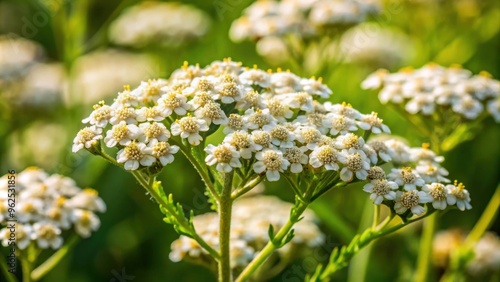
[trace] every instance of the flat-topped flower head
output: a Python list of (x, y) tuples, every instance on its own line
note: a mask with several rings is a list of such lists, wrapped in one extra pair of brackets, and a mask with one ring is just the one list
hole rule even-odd
[(342, 150), (339, 156), (339, 160), (344, 166), (340, 172), (340, 177), (343, 181), (348, 182), (352, 181), (355, 175), (358, 180), (365, 180), (368, 175), (368, 171), (370, 168), (369, 160), (366, 155), (363, 151), (359, 151), (353, 148), (347, 150)]
[(244, 92), (243, 96), (236, 104), (236, 108), (238, 109), (242, 109), (244, 110), (252, 108), (258, 108), (262, 109), (265, 108), (264, 99), (257, 90), (252, 89)]
[(359, 129), (358, 128), (354, 120), (348, 117), (341, 115), (339, 115), (334, 113), (330, 113), (325, 116), (325, 117), (322, 122), (323, 122), (323, 126), (330, 130), (329, 133), (333, 136), (335, 136), (339, 134), (346, 134), (351, 131), (355, 131)]
[(32, 237), (34, 237), (33, 230), (32, 226), (27, 224), (21, 224), (17, 223), (15, 226), (15, 233), (14, 229), (6, 228), (0, 230), (0, 240), (2, 240), (2, 245), (7, 248), (11, 242), (10, 238), (15, 238), (15, 242), (17, 247), (21, 250), (26, 249), (29, 245), (31, 241)]
[(136, 117), (137, 121), (143, 122), (146, 121), (156, 121), (158, 122), (164, 120), (166, 116), (165, 115), (158, 107), (143, 107), (137, 110), (136, 111)]
[(346, 133), (348, 134), (338, 136), (336, 139), (335, 146), (339, 149), (348, 149), (346, 150), (352, 149), (361, 150), (363, 147), (365, 143), (363, 138), (355, 134), (351, 133)]
[(174, 158), (173, 154), (177, 153), (180, 148), (179, 147), (175, 145), (171, 145), (167, 142), (157, 141), (159, 140), (154, 139), (147, 145), (150, 147), (151, 151), (151, 155), (161, 162), (160, 163), (164, 166), (173, 162)]
[(219, 125), (224, 125), (228, 123), (228, 118), (227, 118), (225, 113), (221, 108), (221, 107), (218, 103), (212, 102), (207, 102), (205, 105), (199, 108), (195, 111), (195, 116), (206, 121), (207, 125), (209, 125), (212, 123)]
[(72, 152), (76, 152), (84, 148), (89, 149), (93, 146), (97, 144), (103, 137), (101, 134), (102, 132), (102, 128), (94, 126), (89, 126), (91, 127), (86, 127), (80, 130), (77, 135), (74, 139), (73, 141)]
[(209, 131), (209, 128), (205, 120), (190, 116), (186, 116), (174, 122), (171, 127), (171, 131), (172, 135), (176, 136), (180, 135), (183, 140), (187, 138), (189, 143), (194, 146), (200, 145), (201, 140), (203, 140), (202, 136), (198, 133), (205, 131)]
[(103, 212), (106, 211), (106, 206), (103, 200), (98, 196), (98, 192), (95, 190), (90, 188), (86, 188), (76, 193), (72, 198), (67, 200), (65, 206), (72, 207), (70, 208), (87, 209), (93, 211)]
[(267, 105), (266, 105), (269, 110), (269, 112), (273, 117), (282, 122), (284, 122), (288, 119), (290, 119), (293, 115), (293, 113), (285, 102), (287, 102), (276, 98), (272, 98), (267, 101)]
[(231, 113), (227, 119), (226, 127), (224, 128), (223, 133), (228, 134), (232, 133), (232, 132), (244, 129), (246, 126), (244, 123), (242, 115)]
[(207, 152), (207, 157), (206, 155), (205, 161), (208, 165), (212, 165), (217, 164), (216, 169), (221, 172), (225, 172), (226, 173), (232, 171), (236, 167), (241, 167), (241, 163), (239, 159), (241, 154), (236, 150), (236, 148), (230, 145), (224, 144), (217, 146), (210, 144), (205, 148), (205, 152)]
[(325, 108), (328, 112), (342, 116), (344, 116), (354, 120), (359, 120), (363, 117), (361, 113), (357, 110), (353, 108), (351, 104), (344, 102), (340, 104), (332, 104), (329, 102), (323, 103)]
[(58, 249), (62, 246), (63, 240), (61, 236), (61, 230), (53, 224), (40, 222), (35, 222), (33, 226), (32, 240), (36, 240), (38, 246), (43, 249), (48, 248), (49, 246), (53, 249)]
[(254, 111), (253, 109), (249, 109), (245, 112), (246, 120), (245, 118), (246, 123), (246, 127), (249, 129), (261, 129), (265, 126), (267, 125), (271, 127), (276, 125), (277, 123), (276, 119), (271, 115), (269, 109), (263, 109), (265, 110), (257, 109)]
[(402, 214), (409, 210), (414, 214), (418, 216), (424, 214), (425, 210), (424, 206), (422, 205), (433, 201), (433, 197), (423, 191), (411, 190), (403, 192), (399, 191), (396, 194), (396, 198), (394, 208), (398, 214)]
[(188, 110), (191, 110), (192, 106), (187, 103), (187, 97), (177, 92), (173, 91), (163, 95), (160, 99), (157, 100), (158, 104), (157, 109), (161, 112), (163, 116), (167, 117), (174, 113), (181, 116), (186, 114)]
[(109, 105), (105, 105), (103, 101), (102, 101), (95, 105), (94, 106), (94, 110), (90, 115), (89, 117), (81, 121), (84, 123), (89, 123), (98, 127), (102, 128), (106, 126), (110, 120), (112, 116), (112, 109)]
[(450, 185), (452, 184), (446, 185), (447, 192), (448, 190), (449, 197), (447, 197), (447, 201), (448, 205), (455, 205), (462, 211), (466, 210), (470, 210), (472, 207), (470, 203), (471, 200), (469, 192), (465, 189), (465, 187), (462, 183), (458, 183), (455, 179), (454, 185)]
[(290, 171), (293, 173), (299, 173), (303, 171), (303, 165), (307, 164), (308, 162), (308, 157), (305, 153), (308, 149), (304, 146), (300, 147), (292, 146), (294, 147), (286, 148), (282, 149), (284, 158), (288, 160), (290, 163)]
[(327, 170), (335, 170), (335, 171), (339, 170), (339, 153), (336, 149), (331, 146), (325, 145), (318, 147), (313, 150), (310, 155), (309, 163), (310, 163), (312, 167), (316, 168), (323, 167)]
[(367, 145), (373, 149), (376, 153), (377, 160), (374, 162), (375, 164), (378, 162), (378, 158), (379, 158), (384, 162), (390, 162), (392, 159), (391, 155), (393, 155), (392, 149), (387, 146), (383, 141), (374, 140), (370, 140)]
[(72, 220), (75, 225), (75, 230), (82, 238), (86, 238), (90, 237), (92, 231), (96, 231), (100, 226), (100, 221), (96, 215), (92, 212), (87, 210), (75, 209), (72, 214)]
[(364, 130), (370, 130), (374, 133), (376, 134), (385, 133), (391, 133), (389, 128), (387, 125), (383, 124), (383, 120), (378, 117), (378, 113), (373, 112), (369, 115), (362, 115), (361, 119), (358, 123), (358, 126)]
[(150, 122), (144, 122), (146, 123), (141, 123), (139, 126), (139, 130), (143, 133), (139, 135), (138, 140), (142, 142), (147, 143), (151, 142), (152, 140), (163, 141), (167, 141), (170, 137), (170, 133), (164, 124), (156, 122), (148, 123)]
[(152, 150), (143, 143), (139, 142), (132, 141), (117, 153), (117, 163), (123, 163), (126, 170), (137, 170), (141, 165), (146, 167), (151, 165), (157, 160), (152, 155)]
[(254, 143), (253, 143), (251, 135), (249, 134), (245, 131), (236, 131), (234, 132), (229, 134), (225, 137), (224, 142), (233, 146), (237, 149), (240, 154), (241, 157), (245, 159), (250, 159), (252, 156), (253, 151), (255, 150)]
[(406, 191), (414, 190), (418, 187), (422, 187), (426, 182), (421, 178), (419, 174), (410, 167), (404, 167), (401, 169), (392, 168), (391, 174), (390, 172), (387, 178), (395, 182), (400, 186), (403, 186)]
[(178, 48), (202, 37), (207, 33), (210, 27), (210, 19), (204, 12), (194, 7), (194, 6), (171, 2), (171, 3), (147, 1), (138, 4), (124, 10), (110, 25), (109, 34), (110, 39), (113, 43), (124, 46), (130, 46), (140, 48), (152, 45), (158, 45)]
[(249, 69), (244, 71), (239, 75), (239, 79), (242, 83), (250, 85), (256, 85), (260, 87), (265, 88), (269, 87), (271, 84), (270, 80), (270, 76), (268, 72), (258, 69), (257, 68), (254, 64), (254, 68)]
[(253, 166), (254, 171), (259, 174), (265, 172), (266, 172), (266, 176), (269, 181), (276, 181), (280, 179), (280, 173), (287, 169), (290, 164), (288, 160), (283, 157), (283, 153), (280, 151), (272, 149), (264, 149), (263, 151), (257, 152), (255, 157), (258, 160)]
[(416, 170), (421, 177), (423, 178), (426, 183), (439, 182), (445, 183), (449, 183), (451, 181), (445, 176), (448, 176), (449, 172), (438, 164), (429, 162), (422, 161), (417, 163)]
[(272, 137), (270, 133), (266, 131), (256, 130), (258, 131), (252, 131), (252, 140), (254, 144), (255, 150), (259, 151), (263, 149), (270, 148), (272, 147)]
[(313, 150), (316, 148), (321, 139), (322, 134), (319, 130), (311, 126), (312, 127), (302, 127), (298, 129), (297, 140), (303, 144), (307, 146), (308, 149)]
[(257, 1), (245, 9), (242, 16), (234, 21), (230, 29), (229, 34), (232, 40), (237, 42), (245, 40), (257, 41), (260, 42), (272, 38), (285, 39), (291, 35), (303, 39), (319, 38), (339, 29), (346, 29), (362, 22), (369, 15), (377, 14), (380, 9), (380, 3), (361, 1), (352, 1), (348, 0), (338, 1), (307, 1), (283, 0), (281, 1)]
[(106, 146), (110, 147), (114, 147), (118, 144), (124, 146), (136, 139), (140, 137), (140, 129), (136, 125), (132, 124), (128, 124), (124, 121), (122, 121), (118, 124), (113, 126), (111, 130), (107, 131), (106, 136), (104, 139)]
[(272, 138), (272, 144), (281, 148), (290, 148), (294, 146), (294, 143), (295, 137), (285, 126), (281, 125), (278, 125), (270, 128), (270, 134)]
[(137, 124), (137, 119), (136, 121), (137, 116), (136, 112), (134, 108), (123, 105), (117, 105), (114, 109), (113, 115), (110, 119), (110, 124), (114, 125), (118, 124), (123, 121), (125, 121), (127, 125), (128, 124)]
[(372, 166), (368, 171), (367, 180), (371, 181), (374, 180), (381, 179), (385, 179), (386, 177), (385, 171), (380, 167), (378, 166)]
[(433, 198), (432, 205), (435, 209), (442, 210), (446, 209), (447, 205), (448, 198), (450, 198), (448, 191), (444, 185), (440, 183), (430, 183), (432, 184), (427, 184), (422, 187), (422, 191), (426, 192)]
[(113, 106), (118, 107), (118, 106), (129, 107), (134, 107), (138, 105), (139, 103), (139, 97), (130, 91), (130, 85), (124, 85), (124, 90), (123, 92), (119, 92), (117, 98), (114, 99), (114, 101)]
[[(71, 216), (77, 210), (92, 212), (96, 211), (104, 212), (106, 207), (102, 199), (98, 197), (97, 192), (92, 189), (80, 189), (72, 179), (56, 174), (50, 175), (38, 168), (30, 167), (16, 175), (16, 197), (19, 201), (16, 211), (16, 247), (22, 250), (26, 249), (31, 244), (35, 244), (42, 249), (50, 248), (59, 249), (62, 245), (67, 233), (75, 232), (81, 235)], [(10, 229), (8, 226), (0, 230), (0, 237), (3, 245), (7, 246), (11, 237)], [(0, 190), (7, 192), (8, 184), (7, 175), (0, 177)], [(2, 226), (8, 225), (7, 218), (0, 218)], [(95, 220), (99, 220), (94, 214)]]
[(396, 192), (392, 190), (397, 190), (399, 186), (395, 182), (389, 181), (385, 179), (375, 179), (370, 182), (363, 187), (363, 191), (370, 193), (370, 198), (375, 205), (380, 205), (384, 199), (389, 200), (394, 200), (396, 197)]
[[(434, 63), (430, 63), (418, 69), (403, 69), (395, 73), (390, 73), (385, 70), (380, 70), (370, 75), (362, 84), (363, 89), (379, 89), (379, 100), (383, 103), (392, 102), (403, 108), (410, 114), (428, 116), (432, 118), (439, 126), (443, 126), (453, 121), (458, 117), (462, 117), (465, 122), (476, 119), (483, 114), (488, 103), (500, 97), (500, 82), (483, 73), (475, 75), (459, 66), (453, 66), (446, 68)], [(435, 112), (443, 113), (448, 113), (437, 120), (431, 115)]]

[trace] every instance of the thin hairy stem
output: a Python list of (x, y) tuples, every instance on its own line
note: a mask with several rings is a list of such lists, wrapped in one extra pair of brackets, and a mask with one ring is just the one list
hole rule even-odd
[(232, 188), (232, 184), (234, 171), (232, 171), (224, 174), (224, 184), (221, 195), (219, 203), (219, 242), (220, 248), (219, 273), (219, 282), (231, 282), (230, 249), (230, 230), (231, 224), (232, 202), (231, 196)]

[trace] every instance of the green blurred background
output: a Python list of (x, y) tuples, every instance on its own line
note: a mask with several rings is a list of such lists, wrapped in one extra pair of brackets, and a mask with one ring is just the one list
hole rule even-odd
[[(170, 244), (178, 237), (172, 227), (162, 222), (162, 216), (157, 207), (129, 174), (86, 152), (71, 153), (72, 140), (81, 126), (80, 121), (90, 113), (93, 102), (66, 103), (62, 101), (44, 107), (12, 103), (12, 92), (0, 88), (2, 97), (0, 103), (1, 172), (10, 169), (23, 170), (26, 166), (37, 165), (52, 173), (60, 173), (74, 178), (81, 187), (92, 187), (98, 190), (108, 207), (107, 213), (100, 215), (102, 227), (88, 239), (82, 240), (68, 257), (42, 280), (45, 281), (113, 281), (115, 273), (125, 272), (137, 281), (216, 281), (205, 268), (183, 262), (174, 264), (169, 260)], [(0, 0), (0, 34), (12, 38), (19, 36), (31, 39), (43, 46), (46, 62), (61, 63), (71, 79), (79, 57), (100, 50), (112, 48), (134, 53), (153, 54), (154, 66), (143, 74), (144, 78), (166, 77), (185, 60), (203, 66), (215, 60), (229, 57), (248, 66), (256, 64), (262, 69), (275, 68), (257, 55), (254, 43), (232, 43), (228, 37), (228, 31), (231, 24), (252, 1), (204, 0), (182, 1), (205, 11), (212, 19), (211, 29), (202, 39), (181, 47), (173, 47), (130, 49), (117, 47), (110, 43), (107, 32), (110, 22), (124, 10), (141, 1), (53, 0)], [(408, 36), (413, 55), (389, 67), (392, 72), (409, 64), (417, 68), (430, 61), (444, 65), (459, 64), (475, 73), (486, 69), (497, 80), (500, 76), (500, 1), (461, 0), (457, 1), (422, 1), (385, 1), (384, 13), (368, 20), (384, 27), (389, 27)], [(466, 212), (452, 211), (442, 216), (440, 229), (455, 227), (469, 230), (476, 222), (500, 180), (500, 126), (488, 117), (475, 139), (462, 144), (446, 155), (445, 167), (449, 170), (451, 178), (461, 180), (471, 193), (473, 209)], [(360, 253), (351, 266), (336, 277), (337, 281), (409, 281), (418, 248), (420, 226), (416, 225), (375, 243), (370, 254)], [(365, 114), (376, 110), (395, 134), (405, 137), (412, 145), (417, 146), (426, 141), (397, 113), (382, 106), (374, 93), (362, 90), (359, 85), (366, 76), (382, 66), (374, 64), (345, 63), (337, 65), (324, 81), (333, 89), (332, 102), (348, 102)], [(358, 186), (325, 194), (313, 207), (323, 222), (322, 229), (328, 235), (324, 253), (347, 242), (349, 234), (365, 226), (367, 195)], [(188, 162), (180, 156), (160, 175), (167, 190), (175, 195), (176, 199), (199, 214), (210, 210), (203, 194), (203, 186)], [(321, 261), (314, 257), (297, 261), (274, 281), (295, 281)], [(292, 200), (292, 193), (281, 180), (278, 184), (269, 185), (265, 193), (277, 195), (286, 200)], [(338, 232), (331, 222), (328, 209), (336, 210), (348, 227), (346, 232)], [(72, 97), (83, 97), (90, 94), (75, 87), (71, 92)], [(123, 88), (117, 87), (104, 99), (108, 101)], [(498, 219), (491, 229), (500, 234), (500, 223)], [(42, 140), (47, 140), (45, 146), (37, 146)], [(367, 265), (366, 273), (361, 265)], [(91, 86), (85, 91), (93, 91)]]

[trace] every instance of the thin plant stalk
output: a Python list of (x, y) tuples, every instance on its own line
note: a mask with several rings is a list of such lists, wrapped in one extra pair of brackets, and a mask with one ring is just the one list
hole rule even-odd
[(76, 244), (79, 240), (79, 237), (77, 235), (73, 235), (67, 242), (64, 246), (57, 251), (49, 258), (39, 266), (31, 272), (31, 278), (33, 281), (37, 281), (40, 279), (56, 266), (66, 255)]
[(232, 183), (234, 171), (232, 171), (224, 174), (224, 185), (219, 202), (219, 241), (220, 249), (219, 272), (219, 282), (231, 282), (230, 249), (230, 231), (231, 223), (232, 201), (231, 197), (232, 187)]
[(279, 231), (273, 239), (269, 241), (266, 245), (254, 259), (247, 265), (243, 271), (236, 280), (236, 282), (247, 281), (252, 275), (271, 255), (278, 247), (276, 246), (281, 243), (289, 233), (293, 226), (298, 220), (302, 214), (307, 208), (308, 204), (304, 202), (300, 202), (300, 204), (296, 207), (295, 212), (288, 220), (285, 224)]
[(1, 264), (0, 268), (7, 281), (8, 282), (18, 282), (18, 281), (14, 273), (9, 272), (8, 268), (7, 267), (7, 261), (6, 261), (4, 256), (2, 255), (0, 255), (0, 264)]

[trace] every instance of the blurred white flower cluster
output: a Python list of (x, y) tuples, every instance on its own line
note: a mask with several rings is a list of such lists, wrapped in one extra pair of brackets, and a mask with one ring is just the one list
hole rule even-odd
[(234, 21), (230, 30), (230, 37), (235, 41), (240, 41), (249, 39), (258, 41), (263, 38), (272, 37), (282, 37), (288, 34), (295, 34), (304, 38), (319, 36), (328, 32), (329, 29), (341, 27), (342, 28), (353, 26), (365, 20), (367, 16), (378, 13), (380, 9), (379, 1), (357, 0), (286, 0), (278, 1), (263, 0), (255, 2), (245, 10), (243, 16)]
[(379, 100), (384, 104), (389, 102), (402, 105), (409, 114), (420, 113), (427, 116), (436, 115), (444, 119), (450, 116), (458, 115), (463, 121), (476, 119), (491, 114), (496, 121), (500, 123), (500, 81), (493, 79), (486, 71), (474, 76), (470, 71), (457, 66), (447, 68), (434, 64), (428, 64), (419, 69), (413, 69), (407, 68), (392, 74), (382, 69), (372, 74), (361, 84), (364, 89), (379, 89)]
[(339, 61), (343, 60), (346, 62), (359, 64), (367, 66), (384, 67), (384, 68), (399, 67), (404, 63), (408, 63), (415, 53), (415, 48), (410, 37), (401, 31), (395, 28), (382, 27), (379, 23), (363, 23), (348, 30), (342, 36), (339, 48), (340, 50), (335, 53)]
[(7, 82), (18, 78), (26, 74), (31, 67), (43, 58), (43, 50), (40, 45), (32, 41), (23, 38), (17, 37), (0, 36), (0, 86)]
[[(274, 230), (278, 230), (287, 222), (292, 204), (283, 201), (273, 196), (255, 196), (237, 200), (233, 206), (231, 226), (231, 268), (238, 268), (245, 267), (254, 257), (257, 251), (261, 250), (269, 240), (268, 230), (271, 224)], [(314, 214), (307, 209), (301, 221), (294, 225), (294, 236), (291, 242), (278, 250), (280, 257), (290, 260), (296, 259), (306, 252), (323, 244), (325, 238), (315, 223)], [(182, 236), (173, 242), (171, 248), (170, 259), (175, 262), (185, 259), (202, 261), (210, 258), (208, 253), (194, 240), (186, 236)], [(219, 219), (217, 213), (208, 213), (194, 217), (194, 225), (199, 235), (208, 243), (217, 249), (219, 245)]]
[(112, 42), (119, 45), (139, 47), (143, 47), (152, 44), (158, 44), (168, 46), (176, 47), (200, 38), (208, 32), (211, 24), (210, 18), (202, 11), (190, 5), (172, 2), (167, 3), (163, 2), (146, 1), (125, 10), (110, 26), (109, 35)]
[(44, 62), (44, 54), (43, 49), (38, 43), (24, 38), (16, 37), (0, 36), (0, 90), (6, 102), (10, 105), (34, 107), (51, 107), (61, 102), (67, 89), (66, 75), (62, 64), (56, 63), (48, 63)]
[[(494, 275), (500, 271), (500, 239), (497, 234), (490, 232), (486, 232), (474, 246), (474, 257), (468, 264), (466, 268), (467, 273), (472, 277), (476, 278), (485, 279), (485, 275)], [(449, 266), (451, 256), (463, 245), (466, 238), (466, 234), (463, 231), (455, 229), (451, 229), (449, 230), (444, 230), (436, 234), (433, 244), (433, 256), (434, 264), (442, 268), (446, 268)]]
[(156, 66), (153, 60), (144, 55), (110, 49), (98, 51), (83, 55), (76, 60), (72, 68), (73, 79), (73, 92), (76, 96), (71, 98), (72, 101), (88, 104), (92, 104), (99, 100), (115, 95), (116, 92), (121, 89), (124, 84), (135, 84), (156, 74)]
[[(174, 154), (181, 150), (188, 154), (196, 145), (204, 148), (206, 165), (214, 167), (214, 172), (228, 173), (234, 170), (243, 175), (250, 173), (263, 176), (269, 181), (276, 181), (283, 177), (307, 177), (310, 173), (322, 174), (326, 183), (332, 182), (371, 181), (364, 189), (370, 193), (375, 204), (387, 203), (402, 215), (408, 210), (420, 216), (425, 210), (423, 205), (430, 202), (437, 210), (456, 204), (462, 210), (470, 208), (470, 197), (462, 184), (445, 187), (447, 171), (438, 164), (444, 160), (428, 148), (409, 148), (404, 143), (394, 140), (365, 142), (364, 137), (371, 134), (390, 133), (389, 129), (375, 113), (362, 114), (348, 104), (319, 103), (317, 99), (330, 97), (331, 90), (318, 79), (301, 78), (289, 72), (280, 71), (274, 72), (242, 67), (240, 63), (225, 60), (215, 62), (204, 68), (185, 65), (173, 73), (169, 80), (151, 80), (132, 90), (126, 87), (110, 106), (102, 102), (94, 106), (94, 111), (82, 122), (89, 125), (78, 132), (74, 140), (73, 152), (85, 149), (98, 154), (102, 148), (101, 139), (107, 147), (116, 149), (116, 162), (123, 164), (126, 170), (143, 170), (155, 173), (174, 160)], [(206, 137), (217, 131), (223, 134), (223, 141), (219, 145), (205, 144)], [(376, 166), (392, 161), (395, 167), (386, 178), (384, 171)]]
[[(16, 194), (14, 211), (12, 213), (18, 221), (15, 225), (15, 232), (16, 244), (19, 249), (24, 249), (30, 244), (35, 244), (42, 249), (50, 248), (57, 249), (63, 245), (63, 231), (73, 229), (80, 236), (86, 238), (90, 236), (92, 231), (96, 231), (100, 225), (100, 221), (94, 212), (102, 212), (106, 211), (106, 205), (95, 190), (88, 188), (81, 190), (72, 179), (56, 174), (50, 175), (37, 167), (30, 167), (17, 174), (15, 181)], [(7, 192), (9, 180), (6, 174), (0, 180), (0, 219), (1, 225), (7, 225), (10, 214), (7, 198)], [(0, 238), (4, 246), (8, 246), (12, 230), (6, 227), (0, 230)]]

